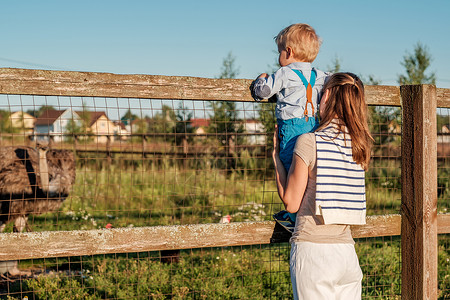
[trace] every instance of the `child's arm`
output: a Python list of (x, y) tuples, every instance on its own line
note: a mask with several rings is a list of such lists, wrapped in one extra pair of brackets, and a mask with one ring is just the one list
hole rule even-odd
[(270, 76), (266, 73), (264, 73), (260, 74), (257, 78), (257, 79), (262, 78), (266, 79)]
[(283, 77), (284, 72), (281, 68), (277, 72), (269, 76), (267, 73), (263, 73), (258, 76), (256, 80), (251, 83), (250, 89), (252, 97), (257, 101), (259, 101), (263, 99), (267, 99), (273, 96), (282, 89), (284, 80), (284, 75)]
[(251, 95), (255, 101), (260, 101), (264, 98), (262, 97), (261, 97), (256, 93), (255, 84), (257, 81), (257, 80), (261, 78), (266, 78), (270, 76), (266, 73), (263, 73), (259, 75), (256, 80), (255, 80), (251, 83), (250, 88)]

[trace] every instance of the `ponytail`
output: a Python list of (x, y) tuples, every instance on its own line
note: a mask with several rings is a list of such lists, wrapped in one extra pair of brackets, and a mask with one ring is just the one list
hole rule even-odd
[(352, 146), (352, 152), (353, 158), (356, 163), (361, 165), (363, 169), (367, 171), (370, 162), (371, 150), (373, 139), (370, 133), (367, 120), (367, 107), (364, 94), (364, 86), (361, 80), (355, 75), (351, 73), (335, 73), (329, 78), (324, 87), (323, 90), (328, 92), (327, 102), (324, 110), (321, 114), (321, 119), (318, 131), (327, 126), (334, 118), (339, 120), (338, 128), (341, 132), (345, 132), (344, 128), (345, 126), (351, 138)]

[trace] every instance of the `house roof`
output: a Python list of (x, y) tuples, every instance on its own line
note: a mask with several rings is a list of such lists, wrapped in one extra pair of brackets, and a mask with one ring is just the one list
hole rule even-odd
[(109, 119), (104, 111), (75, 111), (80, 117), (84, 114), (82, 113), (87, 113), (89, 116), (89, 123), (88, 125), (89, 127), (93, 125), (101, 116), (105, 115), (108, 120), (110, 120)]
[(41, 125), (49, 125), (54, 123), (66, 110), (58, 110), (48, 109), (50, 110), (45, 110), (40, 117), (37, 118), (35, 124), (36, 126)]
[(26, 119), (36, 119), (35, 117), (30, 114), (26, 112), (20, 111), (15, 111), (10, 114), (10, 118), (16, 118), (16, 114), (18, 118), (19, 117), (21, 116), (19, 115), (23, 115), (23, 118)]
[(126, 130), (126, 125), (121, 121), (113, 121), (113, 123), (115, 126), (119, 126), (122, 130)]
[[(36, 119), (36, 121), (35, 125), (49, 125), (54, 123), (66, 110), (54, 110), (51, 109), (44, 111), (40, 117)], [(104, 115), (107, 117), (106, 113), (103, 111), (94, 112), (92, 111), (74, 111), (78, 116), (82, 116), (84, 112), (85, 113), (88, 113), (89, 117), (89, 126), (92, 126), (98, 119)]]
[(205, 127), (209, 126), (210, 122), (210, 119), (204, 119), (198, 118), (200, 119), (192, 119), (190, 120), (191, 124), (192, 127), (196, 128), (201, 127)]

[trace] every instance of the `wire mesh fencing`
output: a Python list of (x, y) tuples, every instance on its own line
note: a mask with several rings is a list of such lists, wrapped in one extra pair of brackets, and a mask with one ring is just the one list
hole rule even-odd
[(368, 214), (378, 215), (389, 214), (400, 214), (401, 200), (401, 110), (399, 107), (385, 106), (369, 106), (370, 118), (369, 122), (371, 133), (374, 139), (373, 151), (370, 168), (366, 176), (366, 186)]
[(377, 238), (357, 239), (355, 246), (359, 259), (361, 268), (364, 275), (362, 283), (363, 290), (362, 295), (362, 299), (400, 299), (401, 293), (401, 246), (399, 237), (381, 237)]
[[(4, 151), (1, 165), (7, 165), (8, 153), (13, 153), (14, 163), (2, 169), (3, 176), (14, 176), (10, 184), (1, 188), (1, 229), (6, 234), (16, 231), (63, 231), (216, 223), (267, 221), (282, 208), (276, 189), (271, 154), (275, 121), (273, 104), (248, 102), (48, 96), (0, 95), (0, 148)], [(112, 299), (291, 299), (288, 242), (278, 244), (196, 248), (48, 258), (0, 262), (4, 274), (17, 268), (18, 274), (0, 277), (0, 297), (14, 299)], [(399, 214), (401, 205), (401, 108), (390, 106), (371, 106), (370, 128), (375, 140), (371, 165), (366, 177), (368, 215)], [(363, 299), (399, 298), (401, 293), (401, 250), (399, 237), (357, 239), (356, 247), (363, 273)], [(448, 170), (448, 144), (439, 142), (440, 133), (438, 129), (438, 210), (446, 213), (449, 205)], [(449, 260), (448, 235), (439, 235), (439, 286), (442, 300), (449, 296)], [(16, 193), (12, 188), (14, 182), (29, 185), (20, 189), (28, 192)], [(437, 125), (448, 123), (448, 109), (437, 112), (445, 117)]]
[[(277, 197), (270, 154), (274, 124), (273, 105), (239, 102), (217, 102), (166, 100), (116, 99), (14, 96), (7, 95), (7, 105), (0, 109), (4, 112), (1, 146), (17, 147), (29, 146), (33, 149), (40, 144), (50, 145), (51, 150), (70, 150), (76, 157), (74, 166), (76, 177), (60, 211), (58, 207), (49, 214), (35, 215), (31, 207), (28, 224), (34, 231), (51, 230), (92, 229), (110, 226), (116, 227), (208, 223), (230, 220), (237, 221), (253, 221), (270, 220), (272, 212), (282, 209)], [(375, 141), (372, 163), (366, 179), (369, 214), (376, 215), (394, 213), (399, 213), (401, 197), (400, 192), (400, 146), (401, 124), (399, 107), (369, 107), (372, 112), (371, 128)], [(14, 223), (10, 221), (5, 230), (12, 231)], [(35, 169), (38, 184), (40, 173)]]
[[(450, 209), (450, 125), (450, 110), (447, 108), (437, 108), (437, 152), (438, 166), (437, 177), (438, 185), (437, 190), (438, 200), (437, 209), (439, 214), (444, 214), (449, 213)], [(439, 295), (440, 299), (450, 299), (450, 234), (440, 234), (438, 237), (438, 273)]]
[(116, 254), (84, 257), (73, 257), (26, 261), (30, 269), (45, 270), (33, 279), (24, 278), (20, 285), (15, 281), (3, 282), (3, 287), (13, 299), (23, 299), (26, 295), (30, 299), (36, 298), (41, 299), (227, 299), (278, 299), (289, 298), (291, 294), (288, 265), (289, 248), (282, 244), (275, 246), (246, 246), (227, 248), (208, 248), (183, 250), (178, 254), (177, 261), (168, 261), (169, 256), (162, 252), (155, 252)]
[[(273, 175), (268, 166), (271, 162), (267, 154), (269, 150), (266, 144), (267, 136), (262, 123), (258, 118), (260, 108), (256, 104), (130, 99), (104, 99), (37, 97), (7, 96), (8, 104), (2, 109), (12, 115), (11, 121), (4, 120), (6, 133), (2, 133), (2, 146), (16, 148), (27, 146), (31, 154), (38, 144), (49, 144), (54, 151), (70, 150), (76, 157), (74, 165), (69, 167), (76, 170), (76, 179), (70, 186), (61, 210), (57, 208), (50, 214), (35, 215), (31, 207), (28, 224), (35, 231), (50, 230), (93, 229), (108, 226), (116, 227), (187, 224), (233, 221), (268, 220), (275, 206), (280, 207), (273, 199), (274, 186)], [(36, 118), (35, 130), (28, 132), (17, 128), (21, 117), (23, 130), (27, 125), (26, 121), (45, 107), (51, 107)], [(6, 232), (12, 231), (14, 223), (6, 224)], [(36, 171), (37, 185), (41, 178), (40, 172)], [(58, 179), (50, 173), (49, 183)], [(18, 116), (14, 109), (20, 109), (24, 113)], [(38, 165), (31, 161), (32, 165), (37, 169)], [(54, 154), (47, 151), (47, 156)]]
[[(3, 232), (28, 231), (86, 230), (131, 227), (270, 220), (273, 212), (281, 209), (281, 204), (275, 197), (275, 188), (267, 142), (267, 134), (262, 122), (272, 122), (273, 111), (264, 119), (260, 118), (261, 104), (194, 101), (131, 99), (112, 99), (11, 95), (4, 95), (2, 113), (1, 148), (15, 154), (17, 170), (27, 178), (34, 176), (33, 189), (26, 195), (20, 195), (3, 190), (2, 201)], [(203, 299), (228, 297), (253, 299), (270, 298), (278, 299), (291, 295), (288, 268), (288, 248), (286, 244), (270, 246), (250, 246), (163, 251), (14, 261), (3, 264), (5, 271), (20, 269), (20, 273), (0, 280), (0, 296), (15, 299), (30, 298), (117, 299), (170, 298)], [(58, 171), (75, 170), (74, 181), (69, 183), (68, 193), (37, 195), (32, 191), (41, 188), (47, 172), (49, 187), (58, 179)], [(75, 158), (66, 170), (53, 170), (62, 165), (50, 156), (68, 150)], [(48, 161), (48, 171), (41, 172), (42, 163), (39, 151), (44, 151)]]

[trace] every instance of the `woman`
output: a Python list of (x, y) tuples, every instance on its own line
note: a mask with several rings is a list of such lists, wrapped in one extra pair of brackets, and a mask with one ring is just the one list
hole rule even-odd
[(293, 161), (288, 174), (282, 165), (279, 155), (279, 146), (278, 133), (273, 134), (275, 147), (273, 154), (278, 192), (288, 212), (297, 214), (295, 229), (291, 239), (290, 273), (293, 287), (294, 299), (361, 299), (361, 286), (362, 274), (354, 247), (354, 241), (351, 234), (350, 225), (365, 223), (365, 200), (364, 171), (368, 169), (372, 141), (367, 122), (367, 108), (364, 97), (364, 87), (361, 81), (356, 75), (349, 73), (337, 73), (330, 76), (324, 87), (319, 112), (321, 120), (319, 127), (314, 133), (308, 133), (299, 137), (294, 150)]

